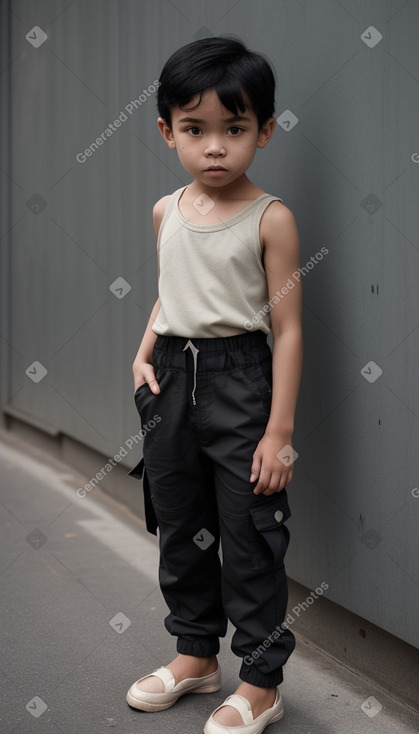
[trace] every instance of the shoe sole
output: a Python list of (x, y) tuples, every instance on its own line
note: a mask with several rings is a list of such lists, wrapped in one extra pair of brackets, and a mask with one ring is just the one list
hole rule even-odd
[(129, 705), (135, 709), (150, 712), (156, 712), (169, 709), (183, 696), (189, 694), (197, 694), (201, 693), (205, 694), (219, 691), (222, 685), (210, 685), (188, 691), (183, 692), (175, 699), (167, 703), (154, 703), (146, 701), (142, 701), (131, 695), (129, 691), (126, 696), (126, 700)]

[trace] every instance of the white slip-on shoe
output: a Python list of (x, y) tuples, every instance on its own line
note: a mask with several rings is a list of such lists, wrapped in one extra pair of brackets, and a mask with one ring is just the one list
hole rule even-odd
[[(126, 699), (129, 705), (135, 708), (143, 711), (152, 712), (161, 711), (170, 708), (183, 695), (189, 693), (210, 693), (218, 691), (221, 686), (221, 673), (219, 665), (217, 670), (206, 676), (195, 678), (189, 678), (182, 681), (176, 685), (174, 676), (168, 667), (161, 667), (157, 669), (152, 673), (142, 677), (133, 684), (126, 695)], [(164, 686), (164, 692), (153, 692), (142, 690), (138, 687), (139, 682), (153, 675), (163, 680)]]
[[(240, 695), (234, 694), (226, 698), (222, 705), (215, 710), (206, 723), (204, 729), (204, 734), (261, 734), (268, 725), (280, 720), (283, 716), (284, 712), (283, 703), (278, 686), (276, 696), (273, 706), (267, 710), (254, 720), (252, 709), (247, 699)], [(213, 719), (214, 714), (226, 705), (232, 706), (239, 712), (243, 720), (243, 725), (233, 726), (228, 726), (220, 724)]]

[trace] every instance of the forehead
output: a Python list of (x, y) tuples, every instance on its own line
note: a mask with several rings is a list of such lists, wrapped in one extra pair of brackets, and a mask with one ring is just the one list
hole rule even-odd
[(172, 108), (172, 119), (178, 121), (203, 121), (207, 120), (218, 121), (237, 121), (241, 120), (256, 121), (257, 119), (253, 110), (248, 106), (244, 112), (238, 111), (237, 116), (222, 104), (216, 91), (212, 89), (202, 93), (201, 101), (199, 102), (200, 94), (195, 95), (186, 105), (181, 108), (178, 106)]

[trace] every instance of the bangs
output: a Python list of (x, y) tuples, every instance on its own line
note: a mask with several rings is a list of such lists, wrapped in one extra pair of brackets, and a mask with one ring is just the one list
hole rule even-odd
[[(251, 106), (248, 100), (246, 100), (243, 91), (235, 80), (224, 78), (211, 87), (203, 86), (191, 92), (190, 88), (184, 95), (179, 95), (177, 103), (180, 109), (193, 110), (197, 108), (201, 102), (203, 94), (211, 90), (215, 90), (219, 98), (222, 105), (234, 115), (245, 112)], [(193, 106), (187, 106), (194, 99), (197, 94), (199, 97), (197, 103)]]

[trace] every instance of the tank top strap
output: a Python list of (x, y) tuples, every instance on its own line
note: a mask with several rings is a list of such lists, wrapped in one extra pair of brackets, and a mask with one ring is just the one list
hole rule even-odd
[(170, 216), (180, 197), (183, 192), (188, 186), (183, 186), (172, 193), (167, 203), (164, 215), (162, 219), (160, 227), (160, 231), (162, 230), (164, 225), (167, 221)]
[(182, 192), (185, 190), (186, 186), (183, 186), (172, 193), (167, 203), (164, 215), (160, 224), (158, 236), (157, 241), (157, 254), (159, 260), (160, 258), (160, 248), (162, 235), (164, 227), (169, 219), (177, 202), (180, 197)]
[(260, 246), (259, 242), (260, 224), (263, 215), (268, 205), (274, 201), (279, 201), (283, 204), (285, 202), (279, 197), (268, 194), (260, 196), (254, 203), (254, 207), (251, 213), (251, 230), (253, 233), (254, 244), (259, 252)]
[(254, 203), (254, 209), (252, 213), (255, 218), (259, 217), (260, 218), (269, 204), (274, 201), (279, 201), (282, 203), (284, 203), (281, 198), (273, 195), (268, 194), (264, 194), (259, 197)]

